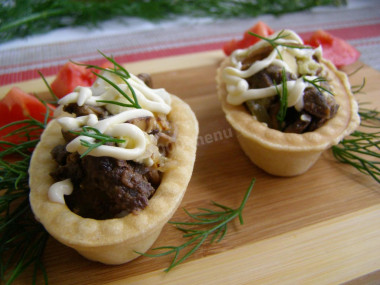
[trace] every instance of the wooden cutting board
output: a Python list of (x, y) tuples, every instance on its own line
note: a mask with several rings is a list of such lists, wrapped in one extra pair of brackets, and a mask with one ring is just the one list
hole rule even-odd
[[(209, 207), (212, 200), (234, 208), (238, 207), (252, 178), (256, 178), (256, 184), (243, 212), (244, 226), (235, 221), (231, 223), (227, 234), (221, 242), (203, 246), (184, 263), (168, 273), (162, 272), (170, 263), (172, 256), (156, 258), (141, 257), (127, 264), (116, 266), (108, 266), (86, 260), (73, 250), (62, 245), (51, 238), (46, 249), (44, 260), (50, 284), (254, 284), (334, 284), (338, 283), (359, 284), (380, 282), (380, 187), (374, 180), (350, 167), (337, 162), (332, 156), (330, 151), (326, 151), (314, 166), (306, 173), (298, 177), (281, 178), (268, 175), (251, 163), (240, 149), (235, 134), (225, 119), (216, 96), (215, 76), (217, 67), (223, 56), (219, 50), (134, 63), (126, 65), (131, 73), (148, 72), (152, 74), (155, 88), (162, 87), (182, 98), (191, 105), (200, 123), (200, 131), (196, 162), (192, 178), (182, 203), (172, 220), (183, 221), (188, 219), (182, 208), (195, 212), (197, 207)], [(380, 107), (380, 73), (364, 65), (359, 71), (350, 77), (352, 85), (360, 85), (365, 76), (366, 84), (363, 93), (356, 96), (360, 102), (370, 102), (369, 108)], [(182, 244), (185, 240), (180, 232), (168, 223), (153, 247)], [(16, 84), (26, 91), (47, 95), (46, 88), (40, 79)], [(31, 272), (27, 271), (15, 284), (30, 284)], [(357, 63), (344, 70), (350, 73), (362, 64)], [(0, 87), (0, 94), (4, 94), (11, 86)]]

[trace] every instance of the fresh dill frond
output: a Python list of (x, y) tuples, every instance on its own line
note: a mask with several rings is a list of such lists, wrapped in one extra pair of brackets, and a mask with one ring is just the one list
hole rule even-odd
[(356, 68), (356, 69), (349, 73), (347, 73), (348, 78), (349, 77), (357, 73), (364, 68), (364, 65), (362, 65)]
[(136, 94), (134, 90), (128, 81), (129, 78), (131, 78), (130, 73), (121, 65), (115, 61), (113, 57), (106, 56), (105, 54), (100, 51), (98, 51), (102, 56), (114, 65), (113, 69), (109, 68), (104, 68), (96, 65), (86, 64), (79, 63), (70, 61), (77, 65), (84, 66), (87, 68), (93, 68), (107, 72), (112, 73), (116, 75), (126, 84), (132, 95), (132, 98), (127, 94), (116, 84), (109, 79), (102, 75), (98, 73), (93, 71), (92, 73), (96, 76), (100, 78), (109, 84), (121, 94), (125, 98), (131, 103), (127, 104), (121, 102), (108, 100), (97, 100), (97, 102), (112, 104), (121, 106), (125, 107), (129, 107), (138, 109), (142, 109), (138, 102)]
[[(34, 266), (32, 284), (37, 284), (37, 276), (39, 271), (42, 272), (44, 283), (48, 283), (47, 275), (42, 261), (42, 257), (49, 235), (42, 225), (36, 221), (30, 207), (29, 200), (29, 172), (28, 172), (33, 150), (40, 141), (40, 136), (47, 124), (50, 118), (51, 110), (50, 105), (40, 98), (35, 96), (45, 107), (46, 111), (42, 122), (31, 117), (23, 120), (13, 122), (0, 127), (0, 131), (9, 129), (9, 133), (3, 137), (5, 141), (0, 141), (0, 185), (0, 273), (1, 281), (5, 284), (11, 284), (26, 269), (31, 266)], [(17, 143), (6, 141), (6, 139), (14, 136), (21, 140)], [(50, 87), (43, 75), (39, 72), (46, 86)], [(56, 97), (51, 90), (50, 94), (56, 99)]]
[(280, 39), (283, 39), (289, 36), (288, 34), (284, 34), (284, 30), (281, 30), (274, 38), (270, 38), (262, 36), (258, 34), (248, 31), (248, 34), (258, 38), (267, 42), (271, 45), (273, 49), (275, 49), (277, 53), (281, 60), (283, 60), (282, 56), (277, 46), (281, 46), (289, 48), (306, 49), (312, 49), (312, 47), (303, 45), (291, 44), (285, 42), (279, 42)]
[(318, 91), (322, 93), (323, 91), (329, 93), (329, 94), (334, 96), (334, 94), (328, 89), (322, 86), (321, 83), (326, 82), (328, 81), (325, 78), (321, 77), (317, 77), (313, 79), (308, 79), (307, 76), (303, 76), (303, 81), (308, 83), (314, 86)]
[(83, 126), (81, 132), (73, 131), (69, 131), (72, 133), (80, 136), (84, 136), (92, 138), (96, 140), (94, 143), (92, 143), (86, 140), (82, 139), (80, 141), (82, 146), (86, 147), (88, 149), (79, 157), (83, 157), (89, 153), (94, 149), (102, 145), (104, 145), (110, 143), (125, 143), (125, 139), (118, 139), (107, 135), (102, 133), (97, 129), (92, 127), (87, 126)]
[(364, 77), (362, 81), (362, 84), (360, 85), (355, 85), (351, 86), (351, 91), (353, 94), (357, 94), (361, 93), (361, 92), (364, 88), (366, 84), (366, 78)]
[(332, 146), (332, 153), (337, 160), (343, 163), (348, 164), (355, 168), (362, 173), (370, 176), (380, 184), (380, 112), (373, 110), (359, 108), (359, 114), (361, 118), (361, 126), (367, 128), (366, 131), (357, 130), (348, 137), (343, 139), (338, 145)]
[[(247, 190), (239, 207), (235, 209), (229, 207), (215, 202), (211, 202), (215, 206), (220, 209), (216, 210), (203, 208), (197, 208), (201, 211), (200, 213), (192, 214), (185, 210), (185, 213), (195, 221), (191, 222), (168, 222), (177, 226), (175, 227), (184, 233), (182, 237), (191, 239), (178, 246), (163, 246), (151, 249), (154, 250), (165, 250), (164, 252), (156, 254), (140, 253), (139, 254), (150, 257), (159, 257), (174, 254), (174, 257), (170, 265), (165, 269), (166, 273), (184, 261), (203, 245), (202, 244), (210, 237), (210, 243), (219, 242), (224, 238), (227, 232), (228, 223), (232, 221), (237, 217), (242, 225), (243, 223), (242, 211), (252, 191), (255, 181), (253, 178)], [(191, 247), (180, 259), (179, 256), (181, 251)]]
[(370, 128), (379, 128), (380, 126), (380, 112), (375, 109), (371, 109), (360, 107), (358, 112), (361, 119), (361, 126), (367, 127)]
[(48, 88), (49, 92), (53, 99), (53, 102), (50, 103), (56, 104), (57, 104), (57, 103), (59, 99), (55, 94), (52, 89), (48, 82), (47, 81), (45, 77), (42, 73), (41, 71), (37, 71), (40, 76), (42, 79), (46, 87)]
[(139, 104), (134, 90), (130, 84), (126, 79), (122, 78), (122, 79), (126, 84), (131, 92), (133, 97), (133, 99), (129, 96), (116, 84), (107, 78), (99, 74), (97, 74), (98, 77), (102, 79), (108, 83), (114, 88), (124, 97), (132, 104), (126, 104), (119, 102), (115, 101), (103, 100), (97, 100), (97, 102), (119, 105), (119, 106), (130, 107), (138, 109), (141, 109), (141, 106)]
[[(45, 230), (42, 225), (35, 220), (29, 204), (29, 193), (30, 191), (28, 183), (29, 179), (28, 171), (33, 149), (40, 140), (36, 136), (45, 128), (46, 122), (42, 123), (32, 118), (31, 119), (19, 121), (1, 127), (2, 130), (19, 125), (21, 129), (11, 132), (10, 134), (17, 134), (21, 137), (24, 137), (26, 141), (18, 143), (12, 143), (5, 141), (0, 141), (0, 145), (3, 149), (0, 153), (0, 273), (1, 279), (4, 284), (11, 284), (24, 270), (30, 266), (34, 266), (33, 285), (37, 282), (36, 276), (39, 270), (43, 273), (45, 285), (47, 282), (47, 276), (42, 261), (42, 255), (49, 235)], [(47, 107), (46, 118), (49, 116), (49, 110)]]

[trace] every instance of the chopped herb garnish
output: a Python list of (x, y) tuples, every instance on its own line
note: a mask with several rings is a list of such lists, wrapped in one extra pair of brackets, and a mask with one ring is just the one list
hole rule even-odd
[[(225, 206), (215, 202), (212, 202), (213, 205), (219, 208), (219, 210), (208, 209), (204, 208), (197, 208), (201, 211), (200, 213), (192, 214), (185, 210), (185, 213), (195, 221), (191, 222), (168, 222), (177, 226), (175, 227), (184, 233), (182, 237), (191, 239), (178, 246), (164, 246), (151, 249), (153, 250), (167, 250), (158, 254), (139, 253), (145, 256), (152, 257), (159, 257), (168, 255), (173, 253), (174, 257), (169, 267), (164, 270), (167, 272), (184, 261), (191, 255), (211, 236), (210, 243), (219, 242), (226, 236), (228, 223), (238, 217), (241, 225), (243, 222), (242, 212), (255, 183), (255, 179), (253, 179), (250, 184), (239, 207), (235, 209)], [(181, 258), (178, 257), (181, 251), (191, 246), (192, 246)], [(204, 229), (204, 227), (208, 227), (208, 229)]]
[(102, 145), (104, 145), (108, 143), (123, 143), (127, 142), (123, 139), (118, 139), (107, 135), (102, 133), (97, 129), (92, 127), (87, 126), (83, 126), (81, 132), (71, 131), (70, 132), (77, 135), (82, 136), (93, 138), (97, 141), (93, 143), (83, 139), (80, 140), (82, 146), (89, 148), (79, 157), (83, 157), (89, 153), (94, 149)]

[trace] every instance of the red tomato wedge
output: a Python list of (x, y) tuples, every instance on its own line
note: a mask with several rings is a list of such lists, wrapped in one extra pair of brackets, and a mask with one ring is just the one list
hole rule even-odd
[[(44, 121), (47, 110), (45, 105), (33, 96), (23, 91), (17, 87), (13, 87), (0, 101), (0, 127), (2, 127), (13, 122), (19, 121), (27, 119), (33, 118), (41, 122)], [(26, 125), (24, 124), (17, 124), (4, 129), (0, 130), (0, 140), (9, 142), (14, 143), (20, 143), (29, 139), (25, 136), (15, 135), (6, 136), (10, 133)], [(30, 135), (33, 137), (39, 136), (42, 131), (42, 128), (41, 131), (32, 132)], [(54, 111), (55, 107), (48, 105), (50, 110), (50, 116), (52, 116)], [(0, 151), (2, 148), (0, 145)]]
[(358, 60), (360, 56), (360, 52), (344, 40), (329, 33), (323, 30), (318, 30), (313, 33), (309, 39), (304, 39), (305, 44), (315, 47), (322, 46), (323, 53), (323, 57), (331, 61), (335, 66), (339, 68), (343, 66), (351, 64)]
[(251, 28), (244, 32), (243, 39), (239, 40), (234, 39), (228, 42), (223, 46), (223, 50), (224, 52), (227, 56), (231, 54), (234, 50), (239, 49), (243, 49), (248, 47), (254, 44), (260, 40), (260, 39), (254, 36), (249, 34), (249, 32), (251, 32), (259, 35), (265, 37), (267, 37), (275, 32), (268, 25), (261, 21), (259, 21), (253, 26)]
[[(98, 70), (91, 68), (87, 68), (84, 66), (75, 64), (71, 62), (67, 62), (59, 71), (55, 79), (51, 85), (52, 90), (57, 97), (60, 98), (70, 93), (78, 86), (91, 86), (96, 79), (96, 75), (92, 71), (97, 72)], [(113, 67), (113, 64), (107, 61), (99, 66), (105, 68)]]
[(57, 97), (61, 98), (74, 90), (75, 87), (80, 86), (91, 86), (95, 79), (95, 76), (90, 69), (86, 69), (86, 67), (75, 64), (71, 62), (67, 62), (59, 71), (55, 79), (51, 85), (52, 90)]

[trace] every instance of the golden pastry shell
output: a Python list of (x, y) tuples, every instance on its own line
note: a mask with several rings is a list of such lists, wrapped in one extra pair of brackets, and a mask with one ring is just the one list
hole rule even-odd
[(232, 65), (228, 57), (222, 61), (218, 70), (217, 79), (218, 97), (220, 101), (227, 120), (237, 133), (237, 137), (241, 147), (245, 153), (253, 163), (268, 173), (278, 176), (292, 176), (301, 174), (307, 171), (317, 160), (323, 151), (334, 145), (339, 143), (343, 138), (351, 133), (358, 127), (360, 120), (358, 113), (358, 105), (351, 91), (347, 76), (342, 72), (338, 71), (332, 63), (323, 59), (321, 63), (328, 76), (328, 80), (334, 91), (334, 97), (336, 101), (340, 106), (335, 117), (326, 122), (323, 126), (314, 131), (301, 134), (285, 133), (274, 129), (268, 128), (266, 124), (258, 121), (247, 111), (243, 105), (234, 106), (230, 104), (226, 101), (227, 93), (226, 86), (222, 79), (222, 70), (226, 67)]
[(172, 216), (181, 202), (191, 177), (195, 160), (198, 131), (198, 122), (190, 107), (178, 97), (172, 95), (172, 110), (168, 116), (169, 120), (175, 123), (178, 131), (175, 145), (169, 157), (175, 165), (164, 173), (161, 184), (145, 209), (140, 211), (136, 214), (130, 214), (124, 217), (106, 220), (99, 220), (83, 218), (70, 211), (66, 205), (52, 202), (48, 199), (48, 190), (53, 181), (49, 174), (57, 165), (52, 159), (50, 153), (53, 147), (63, 142), (60, 127), (55, 120), (51, 121), (42, 135), (41, 140), (34, 152), (31, 161), (29, 170), (30, 178), (30, 203), (36, 218), (55, 239), (72, 248), (88, 259), (108, 264), (122, 264), (140, 256), (137, 252), (143, 253), (147, 251), (159, 235), (163, 227)]

